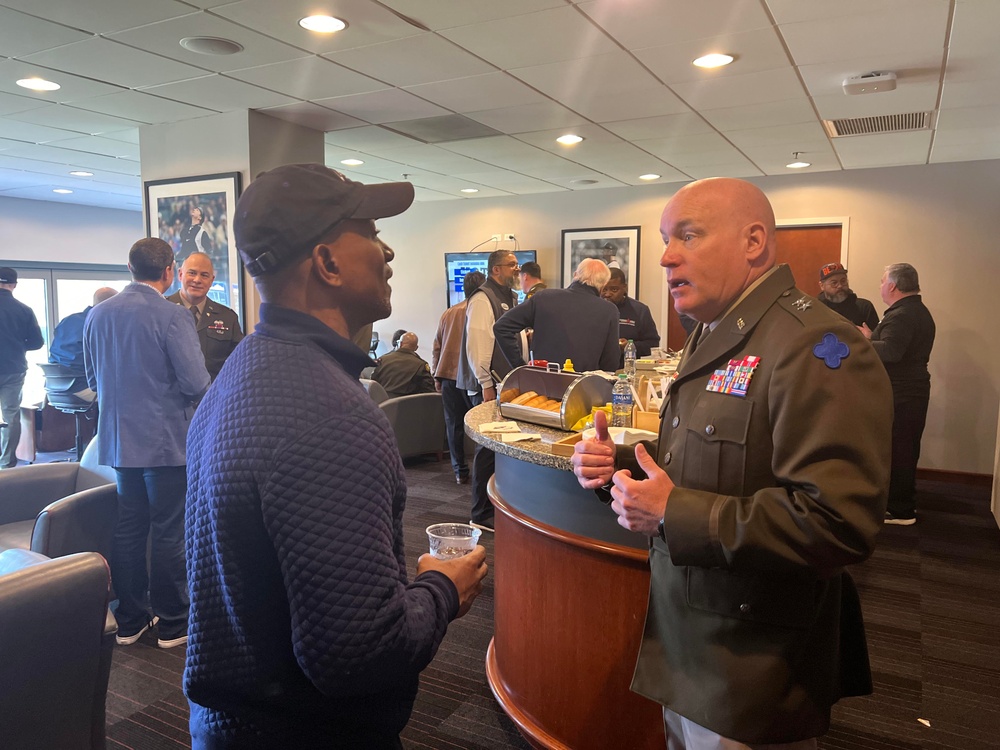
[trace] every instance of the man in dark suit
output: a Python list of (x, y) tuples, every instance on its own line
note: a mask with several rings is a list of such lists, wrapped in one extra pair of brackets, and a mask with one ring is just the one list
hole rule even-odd
[(182, 289), (166, 298), (190, 310), (193, 317), (207, 368), (213, 383), (226, 360), (244, 336), (237, 313), (230, 308), (207, 297), (216, 276), (210, 256), (199, 252), (186, 257), (178, 273), (178, 279)]
[(889, 381), (873, 349), (852, 324), (796, 288), (788, 266), (775, 266), (775, 220), (769, 201), (757, 187), (740, 180), (720, 178), (685, 185), (666, 205), (661, 222), (668, 287), (678, 311), (698, 320), (665, 403), (657, 444), (617, 452), (607, 436), (604, 413), (594, 416), (600, 439), (578, 443), (572, 464), (582, 486), (607, 492), (622, 526), (650, 538), (651, 581), (648, 610), (632, 690), (662, 704), (669, 748), (814, 748), (829, 726), (831, 706), (841, 697), (871, 692), (871, 679), (858, 595), (844, 566), (867, 559), (883, 519), (887, 492), (892, 418)]

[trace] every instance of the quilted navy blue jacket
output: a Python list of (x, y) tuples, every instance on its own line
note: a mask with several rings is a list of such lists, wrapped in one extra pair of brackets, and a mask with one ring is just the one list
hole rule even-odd
[(236, 348), (197, 411), (189, 433), (186, 541), (191, 608), (184, 689), (191, 703), (191, 726), (194, 748), (392, 748), (412, 709), (420, 671), (430, 662), (459, 606), (456, 588), (446, 576), (432, 571), (407, 582), (401, 523), (406, 493), (404, 473), (391, 427), (356, 379), (370, 360), (356, 347), (311, 316), (264, 303), (258, 328)]

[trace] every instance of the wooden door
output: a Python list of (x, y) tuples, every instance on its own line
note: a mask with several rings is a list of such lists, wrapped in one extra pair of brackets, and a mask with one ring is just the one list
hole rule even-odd
[[(798, 288), (815, 297), (819, 292), (819, 268), (828, 263), (841, 261), (842, 225), (778, 227), (776, 235), (777, 251), (777, 262), (789, 265)], [(667, 346), (674, 350), (682, 348), (687, 335), (680, 322), (678, 313), (674, 310), (672, 297), (666, 289), (665, 300), (668, 307)]]

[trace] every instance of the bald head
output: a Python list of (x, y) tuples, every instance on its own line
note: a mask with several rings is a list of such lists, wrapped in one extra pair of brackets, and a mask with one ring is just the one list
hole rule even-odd
[(713, 178), (692, 183), (679, 190), (668, 203), (661, 218), (661, 233), (666, 247), (660, 263), (667, 270), (667, 280), (677, 311), (704, 323), (713, 322), (755, 281), (773, 267), (776, 255), (774, 214), (768, 199), (759, 188), (745, 181), (729, 178)]
[(178, 272), (178, 276), (181, 287), (181, 296), (191, 305), (200, 305), (207, 295), (215, 279), (214, 268), (210, 257), (206, 253), (197, 252), (191, 254), (185, 259)]
[(110, 287), (102, 287), (95, 291), (93, 298), (93, 305), (96, 305), (109, 299), (117, 294), (117, 290)]
[(405, 332), (400, 339), (399, 348), (411, 351), (416, 351), (418, 346), (418, 338), (416, 334), (412, 332)]

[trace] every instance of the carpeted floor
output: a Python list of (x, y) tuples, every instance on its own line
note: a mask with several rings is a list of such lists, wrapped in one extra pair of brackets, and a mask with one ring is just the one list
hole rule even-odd
[[(852, 570), (861, 591), (869, 636), (876, 691), (872, 696), (842, 701), (835, 709), (831, 731), (819, 744), (826, 750), (971, 750), (1000, 747), (1000, 552), (1000, 533), (988, 509), (988, 492), (922, 482), (920, 522), (914, 527), (886, 527), (872, 560)], [(406, 749), (459, 750), (529, 748), (495, 702), (484, 678), (484, 655), (492, 633), (493, 590), (489, 582), (469, 615), (453, 624), (433, 664), (424, 672), (416, 709), (403, 737)], [(155, 638), (148, 633), (137, 645), (117, 648), (108, 699), (108, 750), (171, 750), (188, 747), (186, 702), (180, 690), (184, 651), (156, 649)], [(407, 467), (409, 494), (406, 516), (406, 543), (412, 566), (426, 543), (425, 526), (443, 520), (468, 520), (469, 488), (455, 486), (448, 462), (416, 462)], [(492, 557), (492, 534), (482, 540)]]

